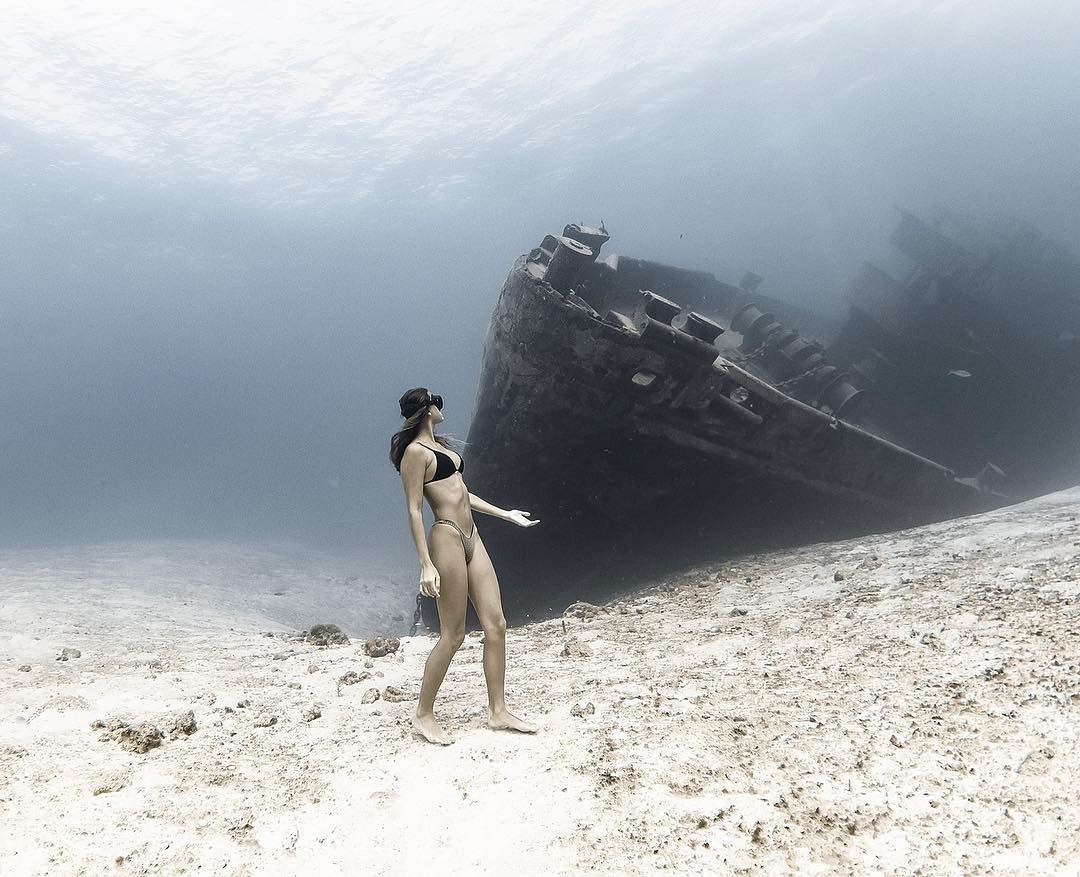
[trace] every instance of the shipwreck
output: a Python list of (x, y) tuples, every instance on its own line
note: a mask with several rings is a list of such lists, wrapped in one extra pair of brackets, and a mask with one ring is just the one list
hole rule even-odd
[[(1008, 476), (1025, 452), (1016, 437), (1044, 427), (1048, 417), (1032, 419), (1047, 399), (1037, 379), (1008, 356), (1010, 346), (1047, 338), (1055, 319), (1032, 321), (1011, 335), (1007, 329), (1034, 309), (1030, 300), (1010, 299), (992, 270), (1032, 263), (1018, 244), (1009, 262), (1001, 245), (978, 251), (905, 213), (894, 240), (914, 261), (902, 282), (869, 265), (852, 289), (850, 314), (842, 325), (762, 293), (760, 276), (748, 272), (736, 286), (708, 274), (638, 258), (600, 255), (609, 238), (607, 229), (571, 224), (514, 261), (490, 320), (469, 443), (470, 486), (505, 507), (527, 508), (542, 524), (530, 529), (487, 525), (483, 536), (498, 568), (507, 617), (518, 620), (561, 611), (568, 601), (611, 592), (680, 566), (752, 550), (908, 526), (982, 510), (1008, 502), (1014, 492)], [(1069, 371), (1075, 397), (1076, 336), (1065, 335), (1046, 346), (1047, 368)], [(1050, 311), (1069, 305), (1076, 314), (1078, 282), (1070, 299), (1056, 288), (1031, 293)], [(1003, 404), (1011, 407), (1006, 427), (995, 441), (987, 437)], [(1042, 263), (1060, 274), (1063, 254), (1042, 249)], [(984, 303), (1004, 296), (1009, 307), (996, 316)]]

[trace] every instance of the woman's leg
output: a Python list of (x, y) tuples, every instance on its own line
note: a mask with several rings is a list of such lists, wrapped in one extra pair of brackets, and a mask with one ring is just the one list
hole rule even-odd
[(426, 660), (419, 700), (413, 722), (414, 727), (430, 742), (447, 744), (453, 741), (435, 720), (433, 712), (435, 698), (454, 655), (464, 640), (468, 585), (468, 580), (462, 544), (456, 530), (448, 525), (432, 525), (429, 538), (429, 552), (440, 577), (440, 592), (436, 599), (440, 622), (440, 637)]
[(506, 624), (502, 608), (500, 589), (495, 571), (481, 539), (477, 533), (474, 554), (467, 567), (468, 583), (468, 593), (484, 631), (484, 643), (483, 662), (489, 701), (489, 727), (500, 729), (511, 729), (530, 733), (536, 731), (536, 727), (509, 713), (506, 706), (504, 689)]

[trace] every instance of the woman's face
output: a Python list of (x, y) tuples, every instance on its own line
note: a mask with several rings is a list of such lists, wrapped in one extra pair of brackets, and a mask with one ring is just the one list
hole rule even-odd
[(429, 408), (433, 424), (437, 424), (444, 421), (444, 417), (441, 410), (436, 405), (430, 405)]

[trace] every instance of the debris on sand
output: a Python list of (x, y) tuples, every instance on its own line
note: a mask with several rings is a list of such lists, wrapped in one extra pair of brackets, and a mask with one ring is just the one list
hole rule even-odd
[(350, 641), (336, 624), (316, 624), (302, 634), (304, 642), (321, 647), (336, 645), (349, 645)]
[(586, 643), (580, 641), (575, 637), (571, 637), (565, 644), (560, 656), (566, 658), (585, 658), (593, 656), (592, 648)]
[(408, 700), (415, 699), (417, 695), (408, 693), (397, 687), (393, 686), (387, 686), (382, 693), (382, 699), (389, 702), (400, 702)]
[(371, 674), (366, 671), (360, 673), (350, 670), (341, 676), (339, 680), (339, 684), (350, 686), (356, 684), (369, 678)]
[(586, 620), (596, 617), (602, 610), (602, 607), (592, 603), (584, 601), (578, 601), (569, 605), (563, 612), (563, 617), (573, 617)]
[(161, 745), (164, 735), (160, 729), (148, 721), (141, 721), (131, 724), (119, 718), (114, 718), (104, 722), (99, 719), (91, 724), (91, 728), (105, 730), (98, 740), (117, 742), (123, 750), (141, 754)]
[(395, 637), (388, 637), (377, 635), (366, 640), (364, 644), (364, 653), (371, 657), (383, 657), (387, 655), (398, 651), (400, 647), (400, 640)]
[(92, 784), (91, 791), (93, 796), (111, 793), (118, 791), (127, 785), (127, 775), (120, 773), (115, 773), (101, 776)]
[(172, 739), (190, 736), (196, 732), (197, 728), (193, 710), (177, 711), (162, 722), (162, 730)]

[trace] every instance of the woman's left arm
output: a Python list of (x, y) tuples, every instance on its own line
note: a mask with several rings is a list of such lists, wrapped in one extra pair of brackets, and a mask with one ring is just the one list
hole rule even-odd
[(469, 495), (470, 505), (473, 510), (505, 520), (509, 518), (509, 512), (491, 504), (481, 498), (470, 492)]
[(486, 514), (523, 526), (530, 526), (539, 523), (539, 519), (533, 520), (528, 518), (530, 512), (518, 510), (504, 510), (491, 504), (470, 492), (469, 496), (471, 509)]

